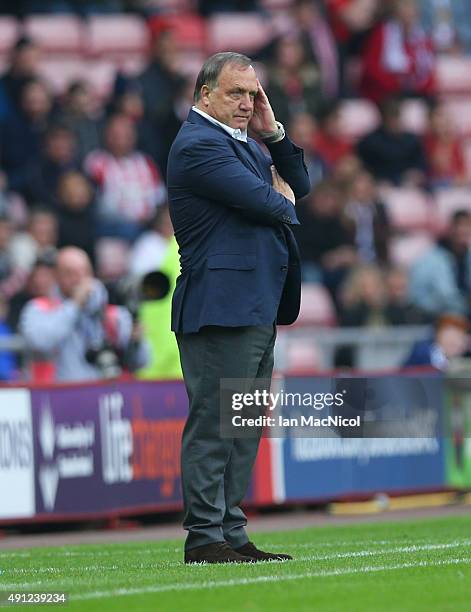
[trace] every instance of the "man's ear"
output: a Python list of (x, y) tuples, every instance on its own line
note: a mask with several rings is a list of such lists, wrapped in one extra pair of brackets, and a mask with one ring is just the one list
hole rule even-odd
[(210, 90), (208, 86), (207, 85), (203, 85), (200, 91), (201, 99), (204, 105), (207, 106), (209, 105), (209, 98)]

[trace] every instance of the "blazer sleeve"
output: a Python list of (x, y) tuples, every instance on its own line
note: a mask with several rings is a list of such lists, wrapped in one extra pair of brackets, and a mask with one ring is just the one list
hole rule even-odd
[(188, 182), (188, 186), (198, 195), (236, 209), (241, 213), (262, 223), (275, 224), (280, 223), (299, 224), (293, 204), (271, 186), (246, 167), (233, 151), (227, 146), (215, 139), (201, 139), (183, 150), (185, 161), (185, 177)]
[(274, 164), (279, 174), (291, 187), (297, 200), (308, 194), (311, 187), (307, 168), (305, 164), (303, 150), (297, 146), (286, 136), (280, 142), (266, 145), (269, 151)]

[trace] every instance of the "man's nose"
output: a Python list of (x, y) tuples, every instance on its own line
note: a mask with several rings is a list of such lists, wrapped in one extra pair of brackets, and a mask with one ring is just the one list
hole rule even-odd
[(251, 110), (253, 107), (253, 101), (250, 95), (251, 94), (246, 93), (241, 99), (240, 106), (243, 109)]

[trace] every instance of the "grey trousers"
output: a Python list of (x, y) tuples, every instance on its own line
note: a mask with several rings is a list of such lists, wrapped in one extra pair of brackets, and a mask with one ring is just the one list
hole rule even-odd
[(214, 326), (205, 326), (198, 333), (176, 334), (184, 378), (189, 400), (189, 415), (184, 428), (182, 440), (181, 465), (184, 508), (184, 528), (189, 531), (185, 545), (186, 550), (211, 543), (227, 541), (234, 549), (243, 545), (249, 540), (245, 530), (247, 518), (239, 506), (248, 488), (259, 444), (259, 436), (247, 438), (222, 438), (220, 434), (220, 378), (246, 379), (249, 383), (258, 379), (271, 379), (273, 368), (273, 352), (276, 336), (276, 325), (270, 326), (252, 326), (231, 328)]

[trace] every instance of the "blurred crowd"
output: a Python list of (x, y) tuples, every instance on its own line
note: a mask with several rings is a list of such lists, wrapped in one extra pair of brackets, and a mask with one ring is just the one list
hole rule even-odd
[[(424, 13), (420, 2), (413, 0), (295, 0), (286, 3), (284, 18), (270, 40), (251, 54), (260, 71), (277, 118), (284, 123), (292, 139), (303, 148), (313, 187), (311, 194), (297, 205), (301, 225), (295, 228), (303, 262), (303, 282), (323, 285), (333, 304), (339, 326), (381, 326), (433, 324), (445, 314), (459, 318), (463, 330), (470, 315), (471, 265), (471, 202), (467, 200), (431, 238), (430, 246), (409, 268), (398, 265), (390, 251), (395, 232), (384, 196), (389, 188), (406, 187), (432, 195), (439, 189), (470, 186), (463, 144), (437, 91), (436, 60), (439, 53), (462, 54), (468, 43), (455, 17), (461, 2), (430, 0)], [(166, 160), (171, 143), (192, 105), (194, 75), (181, 70), (179, 39), (162, 13), (149, 32), (149, 53), (144, 71), (132, 77), (118, 70), (111, 95), (101, 99), (87, 80), (72, 81), (59, 96), (40, 75), (41, 48), (32, 37), (20, 36), (9, 52), (8, 65), (0, 80), (0, 337), (21, 332), (36, 353), (50, 352), (33, 338), (49, 320), (40, 313), (52, 311), (68, 296), (83, 316), (87, 300), (96, 290), (104, 304), (123, 306), (122, 281), (137, 281), (161, 267), (172, 248), (172, 229), (166, 205)], [(21, 17), (29, 11), (68, 10), (84, 13), (97, 10), (135, 10), (152, 13), (153, 2), (29, 1), (3, 8)], [(379, 125), (358, 139), (348, 137), (342, 127), (341, 102), (352, 97), (366, 99), (378, 106)], [(191, 7), (205, 17), (221, 10), (270, 12), (269, 2), (200, 0)], [(82, 264), (100, 289), (63, 289), (64, 253)], [(409, 132), (403, 121), (405, 100), (421, 100), (428, 110), (424, 134)], [(9, 380), (18, 375), (18, 362), (5, 351), (0, 353), (0, 379)], [(138, 326), (126, 321), (126, 337), (141, 342)]]

